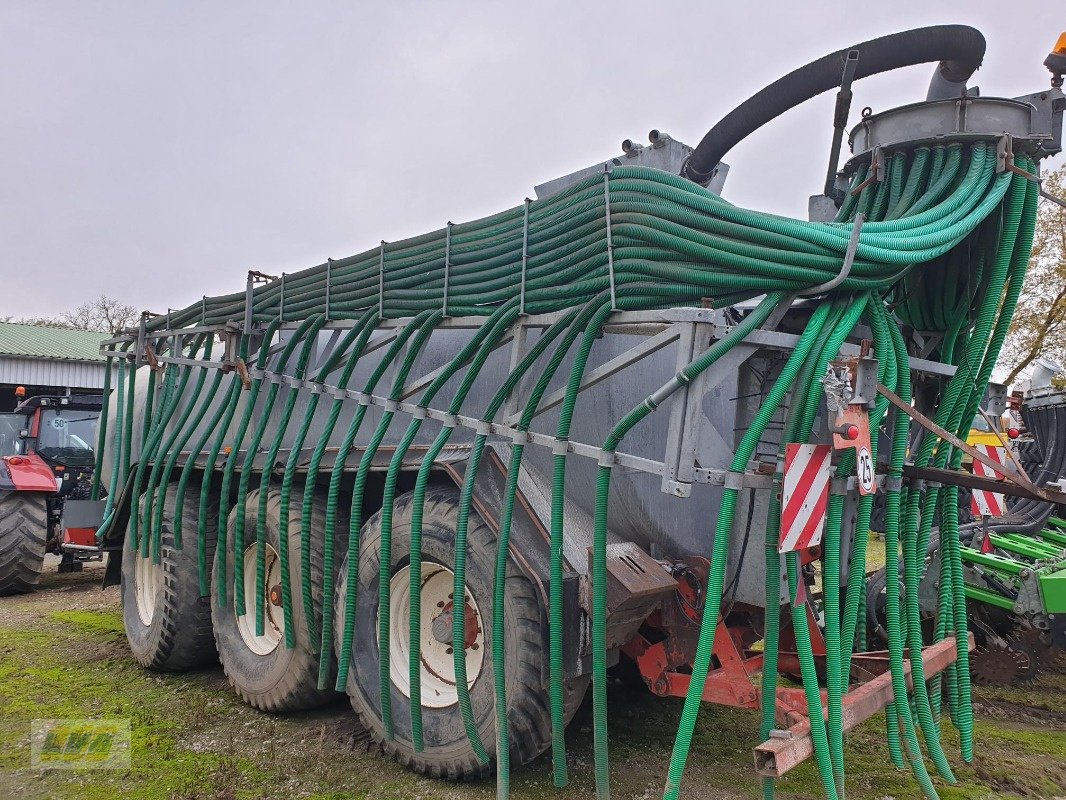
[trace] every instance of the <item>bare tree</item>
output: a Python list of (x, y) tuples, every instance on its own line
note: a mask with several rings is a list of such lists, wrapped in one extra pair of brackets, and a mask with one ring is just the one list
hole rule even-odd
[[(1009, 384), (1015, 381), (1037, 357), (1043, 356), (1066, 365), (1066, 209), (1052, 201), (1042, 200), (1039, 209), (1032, 254), (1025, 282), (1004, 347), (1002, 362), (1011, 369), (1004, 382)], [(1048, 175), (1044, 181), (1044, 190), (1057, 197), (1066, 197), (1066, 165)]]
[(114, 334), (124, 328), (135, 325), (138, 315), (136, 309), (132, 306), (102, 294), (97, 300), (81, 304), (71, 311), (66, 312), (60, 316), (64, 326), (84, 330), (100, 331)]
[(42, 317), (4, 318), (4, 321), (15, 322), (23, 324), (52, 326), (114, 334), (125, 328), (135, 326), (139, 315), (134, 307), (106, 295), (102, 295), (95, 300), (81, 304), (72, 310), (64, 312), (55, 317)]

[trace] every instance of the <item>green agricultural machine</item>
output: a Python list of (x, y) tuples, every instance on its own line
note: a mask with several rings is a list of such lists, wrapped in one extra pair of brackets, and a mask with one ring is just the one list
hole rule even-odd
[[(974, 681), (996, 686), (1035, 679), (1041, 668), (1056, 663), (1066, 644), (1066, 521), (1057, 515), (1063, 508), (1023, 493), (1005, 496), (1004, 515), (973, 518), (971, 489), (962, 498), (958, 516), (969, 521), (960, 524), (960, 552), (969, 622), (978, 646), (969, 659)], [(1029, 392), (1021, 404), (1021, 417), (1030, 436), (1015, 456), (1017, 469), (1032, 483), (1061, 487), (1066, 470), (1066, 392), (1048, 387)], [(925, 627), (935, 625), (936, 601), (943, 565), (938, 535), (931, 538), (923, 579), (919, 589)], [(867, 605), (869, 629), (874, 641), (887, 642), (885, 619), (885, 569), (869, 576)], [(1013, 486), (1005, 485), (998, 488), (1015, 491)]]
[[(501, 212), (279, 276), (249, 273), (245, 290), (153, 317), (103, 345), (110, 367), (99, 472), (108, 491), (96, 536), (110, 554), (106, 580), (121, 584), (127, 637), (134, 655), (148, 668), (177, 671), (218, 657), (235, 691), (253, 707), (278, 714), (321, 705), (344, 695), (383, 753), (426, 775), (453, 780), (496, 775), (499, 797), (508, 797), (511, 771), (549, 750), (555, 784), (570, 780), (564, 729), (589, 694), (597, 797), (610, 797), (608, 673), (634, 669), (652, 694), (685, 699), (663, 797), (677, 799), (703, 702), (751, 708), (755, 769), (769, 797), (776, 777), (813, 756), (828, 798), (845, 793), (844, 733), (887, 707), (887, 752), (898, 767), (911, 769), (928, 797), (955, 778), (940, 736), (940, 712), (958, 728), (963, 761), (973, 759), (966, 583), (957, 510), (963, 480), (1055, 503), (1066, 495), (1014, 473), (1000, 481), (961, 471), (966, 435), (1001, 347), (1029, 262), (1043, 158), (1060, 150), (1066, 44), (1048, 58), (1053, 85), (1017, 99), (980, 95), (966, 85), (983, 58), (985, 41), (972, 27), (942, 26), (893, 34), (830, 54), (779, 79), (726, 116), (693, 148), (657, 130), (645, 146), (626, 139), (619, 155), (536, 187), (536, 197)], [(749, 134), (810, 97), (835, 89), (838, 97), (827, 178), (805, 221), (747, 210), (722, 199), (727, 151)], [(862, 116), (848, 136), (851, 155), (838, 170), (854, 80), (921, 62), (938, 64), (925, 101)], [(885, 597), (886, 650), (865, 648), (866, 534), (874, 495), (884, 493), (888, 549), (903, 545), (903, 571), (890, 559)], [(919, 588), (932, 536), (945, 543), (933, 627), (923, 628)]]

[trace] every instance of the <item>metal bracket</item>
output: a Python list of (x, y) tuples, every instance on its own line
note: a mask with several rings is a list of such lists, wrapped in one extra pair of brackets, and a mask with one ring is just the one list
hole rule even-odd
[(379, 250), (379, 318), (384, 318), (384, 282), (385, 260), (385, 240), (381, 240)]
[(143, 359), (150, 369), (157, 371), (160, 371), (162, 366), (158, 358), (152, 345), (146, 343), (144, 347), (144, 352)]
[(448, 317), (448, 297), (449, 283), (450, 261), (452, 222), (448, 221), (446, 225), (445, 234), (444, 267), (443, 298), (442, 312), (444, 317)]
[(860, 213), (855, 216), (852, 231), (840, 272), (832, 279), (803, 292), (802, 296), (808, 297), (824, 293), (836, 288), (848, 277), (853, 266), (861, 231), (865, 219), (864, 214)]
[(1051, 194), (1044, 190), (1042, 186), (1039, 191), (1040, 196), (1058, 205), (1063, 208), (1066, 208), (1066, 200), (1063, 199)]
[(245, 362), (242, 358), (238, 357), (234, 362), (234, 366), (239, 376), (245, 390), (249, 390), (251, 387), (251, 380), (247, 366)]
[(333, 259), (328, 257), (326, 265), (325, 284), (325, 322), (330, 320), (331, 293), (332, 271)]
[(519, 315), (525, 315), (525, 301), (526, 281), (528, 265), (529, 218), (531, 200), (527, 196), (524, 201), (524, 208), (522, 242), (521, 267), (519, 304)]
[(1010, 134), (1003, 134), (997, 141), (997, 158), (996, 173), (1000, 174), (1005, 171), (1009, 171), (1027, 179), (1040, 183), (1039, 177), (1020, 168), (1014, 164), (1013, 139)]
[[(892, 404), (905, 413), (921, 426), (935, 435), (943, 439), (973, 458), (992, 469), (997, 474), (1004, 474), (1004, 465), (994, 460), (977, 450), (912, 407), (880, 383), (877, 391)], [(1019, 486), (1046, 501), (1056, 503), (1066, 502), (1066, 494), (1039, 487), (1034, 484), (1025, 476), (1012, 471), (1009, 475), (1005, 475), (1006, 480)]]
[(837, 94), (834, 115), (834, 133), (831, 149), (824, 191), (825, 196), (832, 198), (835, 191), (836, 176), (843, 136), (845, 132), (852, 99), (851, 87), (860, 54), (858, 50), (851, 50), (846, 54), (840, 88)]
[(867, 178), (850, 192), (851, 196), (858, 196), (866, 188), (873, 183), (883, 181), (885, 177), (885, 163), (884, 154), (880, 146), (875, 146), (871, 154), (871, 163), (870, 172)]
[(611, 306), (612, 311), (617, 310), (616, 284), (615, 275), (611, 226), (610, 191), (611, 162), (606, 162), (603, 167), (606, 228), (606, 240), (608, 260), (608, 271)]
[(254, 297), (254, 288), (257, 283), (265, 283), (278, 280), (278, 277), (269, 275), (256, 270), (248, 270), (247, 275), (245, 298), (243, 333), (247, 336), (251, 334), (252, 330), (252, 308)]

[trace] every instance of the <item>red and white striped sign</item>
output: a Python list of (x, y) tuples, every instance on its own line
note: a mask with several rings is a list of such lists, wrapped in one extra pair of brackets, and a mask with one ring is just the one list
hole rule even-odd
[(826, 518), (831, 471), (832, 445), (787, 443), (786, 448), (779, 547), (781, 553), (796, 551), (816, 546), (821, 542)]
[[(975, 516), (1003, 516), (1006, 512), (1005, 498), (1003, 494), (981, 489), (974, 489), (972, 493), (971, 510)], [(1006, 461), (1005, 448), (993, 445), (976, 444), (975, 449), (1000, 464), (1005, 465)], [(998, 472), (991, 467), (975, 459), (973, 463), (973, 473), (977, 476), (1002, 480), (1006, 474), (1006, 470)]]

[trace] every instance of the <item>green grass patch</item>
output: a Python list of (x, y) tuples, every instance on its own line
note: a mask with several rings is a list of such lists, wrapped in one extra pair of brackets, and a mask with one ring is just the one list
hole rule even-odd
[(49, 613), (49, 617), (59, 622), (70, 624), (88, 631), (113, 634), (117, 637), (125, 636), (121, 611), (116, 610), (96, 611), (68, 610)]

